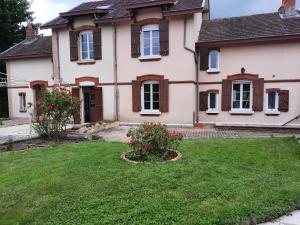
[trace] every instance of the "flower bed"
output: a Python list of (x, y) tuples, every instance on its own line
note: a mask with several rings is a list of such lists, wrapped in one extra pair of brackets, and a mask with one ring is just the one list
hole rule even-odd
[(168, 131), (165, 125), (157, 124), (145, 124), (135, 128), (130, 129), (127, 135), (130, 139), (129, 143), (128, 143), (132, 150), (130, 152), (123, 154), (123, 158), (130, 160), (128, 161), (141, 162), (169, 161), (177, 158), (181, 155), (177, 150), (183, 138), (183, 137), (180, 133)]

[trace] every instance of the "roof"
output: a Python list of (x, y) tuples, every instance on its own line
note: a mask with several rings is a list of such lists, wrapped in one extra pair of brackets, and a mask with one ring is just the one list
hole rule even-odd
[(131, 13), (129, 9), (132, 9), (140, 7), (151, 7), (160, 5), (164, 4), (168, 6), (164, 8), (164, 13), (171, 13), (187, 11), (192, 10), (199, 10), (203, 9), (203, 0), (147, 0), (100, 0), (98, 1), (86, 2), (79, 5), (65, 13), (61, 13), (60, 16), (42, 25), (41, 28), (46, 29), (53, 27), (57, 27), (67, 25), (68, 21), (67, 17), (70, 16), (86, 14), (92, 14), (97, 13), (98, 18), (95, 22), (99, 22), (114, 19), (131, 18)]
[(26, 58), (47, 57), (51, 57), (52, 55), (52, 37), (50, 36), (38, 36), (30, 39), (26, 39), (10, 48), (4, 52), (0, 53), (0, 59), (5, 60)]
[(203, 21), (202, 27), (200, 32), (198, 41), (198, 45), (201, 45), (225, 42), (252, 41), (260, 39), (281, 38), (279, 39), (289, 38), (300, 35), (300, 16), (290, 18), (286, 18), (282, 19), (279, 13), (270, 13), (266, 14), (259, 14), (255, 15), (222, 19)]

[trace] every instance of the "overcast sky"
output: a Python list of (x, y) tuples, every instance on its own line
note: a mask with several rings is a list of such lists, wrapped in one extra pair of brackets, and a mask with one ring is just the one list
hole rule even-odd
[[(211, 14), (212, 18), (219, 18), (236, 16), (256, 14), (259, 13), (272, 12), (277, 11), (280, 5), (282, 0), (211, 0)], [(56, 17), (60, 12), (64, 12), (81, 3), (90, 0), (32, 0), (32, 4), (31, 9), (33, 11), (36, 18), (35, 22), (44, 23)], [(300, 0), (297, 0), (297, 8), (300, 9)], [(51, 31), (46, 31), (45, 34), (51, 34)]]

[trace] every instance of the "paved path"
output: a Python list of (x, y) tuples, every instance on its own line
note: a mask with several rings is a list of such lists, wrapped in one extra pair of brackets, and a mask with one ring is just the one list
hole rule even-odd
[(0, 128), (9, 127), (21, 125), (30, 124), (31, 119), (29, 118), (17, 118), (15, 119), (11, 119), (13, 120), (7, 119), (9, 120), (4, 120), (2, 123), (2, 125), (0, 125)]
[[(170, 128), (171, 131), (179, 132), (183, 134), (185, 138), (231, 138), (254, 137), (289, 137), (295, 135), (292, 133), (281, 133), (269, 131), (267, 132), (265, 131), (243, 130), (221, 129), (209, 128), (202, 129), (186, 128)], [(126, 135), (130, 127), (126, 126), (119, 126), (119, 127), (100, 132), (99, 135), (103, 137), (104, 140), (109, 141), (113, 141), (128, 142)]]
[(282, 217), (277, 220), (276, 221), (262, 224), (259, 225), (300, 225), (300, 211), (297, 211), (293, 212), (290, 216), (286, 216)]
[(37, 137), (37, 136), (31, 128), (30, 124), (26, 124), (24, 125), (19, 125), (8, 127), (0, 127), (0, 144), (2, 144), (8, 142), (10, 138), (15, 141), (30, 139), (30, 138)]

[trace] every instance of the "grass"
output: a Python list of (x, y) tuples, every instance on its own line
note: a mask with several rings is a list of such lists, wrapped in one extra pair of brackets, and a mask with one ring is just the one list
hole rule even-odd
[(67, 225), (120, 224), (176, 224), (227, 225), (257, 223), (273, 219), (293, 210), (300, 201), (300, 146), (293, 138), (264, 138), (262, 139), (220, 139), (184, 141), (180, 149), (183, 154), (183, 158), (176, 162), (134, 165), (120, 160), (121, 153), (129, 150), (126, 144), (118, 143), (95, 142), (73, 145), (62, 145), (47, 149), (5, 153), (0, 154), (0, 225), (24, 225), (28, 224), (45, 225)]

